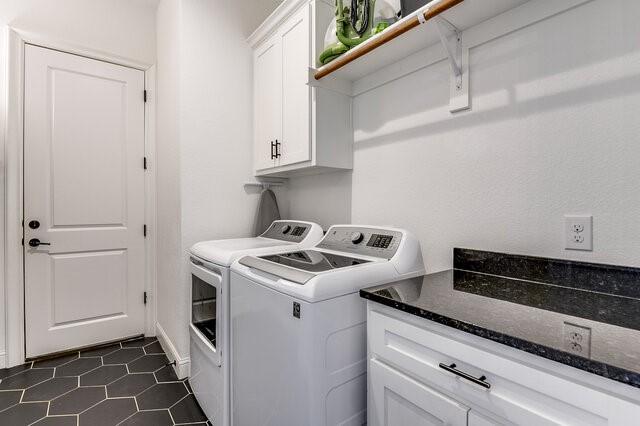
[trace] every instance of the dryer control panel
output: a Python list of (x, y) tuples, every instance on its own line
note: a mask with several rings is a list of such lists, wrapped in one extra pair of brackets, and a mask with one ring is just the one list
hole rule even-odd
[(391, 259), (397, 251), (403, 236), (402, 232), (387, 229), (352, 226), (333, 226), (327, 233), (321, 242), (316, 246), (319, 248), (324, 248), (386, 259)]
[(274, 221), (271, 225), (261, 236), (261, 237), (274, 239), (296, 243), (302, 242), (309, 232), (312, 227), (307, 223), (292, 221)]

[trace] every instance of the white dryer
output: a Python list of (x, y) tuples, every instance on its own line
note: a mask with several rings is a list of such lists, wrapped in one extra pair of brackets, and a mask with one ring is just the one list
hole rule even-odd
[(331, 227), (323, 239), (313, 249), (291, 251), (286, 253), (243, 257), (231, 266), (232, 401), (232, 425), (237, 426), (294, 426), (361, 425), (366, 423), (366, 305), (357, 292), (362, 288), (425, 274), (419, 242), (409, 233), (400, 229), (365, 226), (337, 225)]
[(230, 372), (229, 323), (230, 265), (237, 259), (248, 254), (263, 255), (290, 250), (304, 249), (315, 245), (323, 236), (322, 228), (318, 224), (307, 222), (282, 220), (276, 221), (259, 237), (208, 241), (197, 243), (190, 249), (191, 285), (190, 357), (191, 363), (190, 383), (195, 396), (207, 416), (214, 425), (228, 426), (230, 422)]

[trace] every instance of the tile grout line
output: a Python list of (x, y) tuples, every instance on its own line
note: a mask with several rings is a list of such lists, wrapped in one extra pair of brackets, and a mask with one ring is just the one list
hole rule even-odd
[[(74, 416), (76, 420), (76, 426), (80, 425), (79, 416), (85, 413), (108, 400), (123, 399), (133, 399), (135, 411), (117, 424), (122, 424), (135, 415), (142, 412), (167, 411), (173, 425), (186, 423), (177, 423), (170, 410), (193, 394), (188, 389), (187, 380), (178, 380), (160, 381), (157, 373), (168, 367), (169, 363), (163, 363), (154, 370), (150, 369), (161, 358), (168, 361), (165, 352), (152, 352), (151, 346), (157, 345), (157, 337), (148, 343), (137, 346), (125, 347), (123, 342), (118, 342), (114, 347), (113, 351), (95, 356), (81, 356), (83, 351), (77, 351), (74, 358), (61, 364), (50, 367), (34, 368), (35, 362), (26, 363), (24, 369), (2, 379), (0, 383), (9, 378), (26, 372), (31, 369), (48, 371), (51, 376), (32, 384), (22, 389), (13, 389), (0, 390), (0, 392), (15, 392), (20, 391), (20, 397), (17, 403), (1, 411), (1, 413), (18, 405), (27, 405), (42, 404), (47, 403), (45, 415), (29, 425), (31, 425), (49, 418)], [(82, 395), (80, 389), (97, 388), (103, 388), (105, 398), (75, 414), (51, 414), (52, 402), (75, 391)], [(141, 410), (136, 397), (160, 385), (172, 385), (179, 382), (183, 384), (186, 394), (168, 407), (155, 409)], [(48, 382), (57, 384), (60, 378), (63, 383), (71, 378), (76, 378), (75, 387), (48, 400), (38, 401), (24, 401), (27, 390)], [(121, 376), (100, 385), (81, 385), (81, 378), (103, 367), (111, 367), (124, 366), (126, 373)], [(146, 378), (141, 381), (134, 378), (132, 384), (135, 386), (151, 384), (147, 388), (139, 391), (131, 390), (124, 393), (136, 393), (120, 397), (108, 397), (107, 386), (124, 379), (128, 376), (142, 376), (152, 374), (152, 381)], [(56, 375), (61, 368), (82, 359), (79, 364), (89, 363), (90, 358), (96, 358), (100, 362), (96, 367), (78, 374), (57, 377)], [(130, 350), (138, 350), (139, 356), (127, 362), (120, 364), (105, 364), (104, 358), (120, 350)], [(132, 363), (137, 362), (145, 357), (149, 358), (145, 362), (141, 362), (136, 368), (143, 370), (132, 372), (129, 367)], [(51, 384), (45, 386), (45, 390), (49, 391)], [(55, 364), (55, 358), (52, 358), (51, 362)], [(36, 373), (36, 380), (40, 379)], [(206, 424), (200, 422), (196, 424)]]
[(47, 411), (47, 415), (45, 416), (49, 416), (50, 406), (51, 402), (54, 400), (66, 395), (80, 388), (79, 383), (79, 375), (77, 378), (78, 386), (62, 394), (61, 394), (50, 400), (48, 400), (49, 404)]
[(105, 390), (105, 399), (102, 400), (88, 407), (77, 414), (78, 418), (78, 423), (79, 421), (79, 416), (82, 414), (95, 407), (106, 400), (106, 387)]
[(187, 391), (187, 395), (186, 395), (177, 401), (167, 409), (171, 410), (174, 407), (179, 403), (190, 396), (190, 395)]
[(140, 411), (136, 411), (127, 417), (116, 424), (116, 426), (120, 425), (137, 414)]
[[(24, 369), (20, 371), (5, 377), (2, 379), (0, 379), (0, 383), (1, 383), (8, 379), (24, 372), (32, 369), (33, 362), (28, 362), (30, 363), (25, 363), (24, 365), (28, 364), (32, 364), (29, 367)], [(16, 367), (11, 367), (14, 368)]]
[(168, 412), (171, 420), (174, 426), (176, 424), (175, 420), (173, 416), (173, 414), (172, 414), (170, 409), (167, 409)]

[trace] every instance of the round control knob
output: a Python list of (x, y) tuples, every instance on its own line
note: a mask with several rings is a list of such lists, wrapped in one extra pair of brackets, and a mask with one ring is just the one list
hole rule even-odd
[(357, 244), (361, 243), (363, 241), (364, 237), (364, 235), (360, 232), (355, 232), (351, 234), (351, 239), (352, 243)]
[(287, 225), (282, 226), (281, 231), (283, 234), (287, 234), (291, 230), (291, 226), (287, 224)]

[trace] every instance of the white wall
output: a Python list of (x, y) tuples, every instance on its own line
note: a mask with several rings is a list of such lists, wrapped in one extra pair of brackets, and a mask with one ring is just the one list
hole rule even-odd
[[(157, 291), (155, 297), (157, 313), (157, 321), (168, 335), (175, 336), (180, 335), (185, 323), (185, 310), (180, 308), (187, 302), (183, 292), (176, 289), (180, 287), (182, 270), (181, 235), (180, 171), (179, 163), (180, 127), (180, 74), (181, 66), (180, 57), (182, 48), (181, 43), (181, 2), (177, 0), (165, 0), (160, 3), (157, 12), (157, 107), (156, 152), (155, 164), (151, 164), (151, 171), (156, 173), (156, 239)], [(184, 349), (184, 341), (178, 341), (174, 343)]]
[[(252, 53), (245, 40), (247, 35), (247, 20), (256, 21), (255, 15), (248, 16), (241, 3), (221, 0), (162, 0), (158, 10), (158, 157), (157, 161), (158, 185), (158, 323), (182, 359), (189, 356), (188, 324), (190, 277), (186, 250), (196, 242), (209, 239), (250, 236), (258, 197), (258, 192), (243, 189), (243, 183), (253, 180), (252, 165)], [(260, 19), (270, 11), (259, 9)]]
[(334, 224), (351, 223), (352, 175), (352, 171), (341, 171), (326, 174), (297, 177), (289, 180), (286, 193), (282, 198), (288, 209), (288, 218), (315, 222), (321, 225), (325, 230)]
[[(453, 115), (448, 112), (449, 68), (444, 61), (354, 98), (355, 155), (352, 182), (351, 218), (354, 223), (392, 224), (412, 230), (420, 237), (428, 270), (437, 271), (451, 267), (451, 249), (457, 246), (610, 263), (640, 266), (640, 195), (640, 176), (638, 172), (640, 116), (640, 4), (629, 0), (597, 0), (473, 49), (470, 54), (472, 111)], [(594, 215), (594, 252), (580, 252), (563, 250), (563, 215), (567, 213), (590, 213)], [(304, 212), (323, 211), (320, 221), (337, 215), (344, 206), (336, 206), (330, 213), (321, 199), (314, 204), (301, 188), (289, 195), (292, 213), (304, 202)], [(332, 186), (334, 178), (327, 175), (313, 180), (313, 187)], [(335, 182), (337, 194), (348, 192), (348, 182)]]
[(0, 149), (0, 186), (0, 368), (5, 367), (5, 326), (5, 291), (4, 278), (5, 270), (4, 266), (5, 262), (4, 234), (5, 220), (5, 175), (4, 171), (5, 157), (5, 125), (7, 101), (5, 92), (6, 88), (6, 68), (7, 64), (6, 29), (0, 26)]
[(43, 35), (56, 40), (144, 63), (151, 64), (155, 63), (155, 12), (158, 0), (3, 0), (0, 9), (0, 24), (7, 24), (16, 29)]

